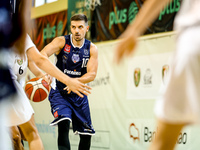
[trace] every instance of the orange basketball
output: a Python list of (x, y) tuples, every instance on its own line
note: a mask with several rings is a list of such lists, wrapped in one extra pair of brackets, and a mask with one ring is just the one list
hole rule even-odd
[(30, 80), (26, 83), (25, 88), (25, 92), (27, 96), (29, 99), (30, 100), (36, 102), (40, 102), (46, 99), (49, 93), (49, 86), (47, 82), (42, 78), (34, 78)]

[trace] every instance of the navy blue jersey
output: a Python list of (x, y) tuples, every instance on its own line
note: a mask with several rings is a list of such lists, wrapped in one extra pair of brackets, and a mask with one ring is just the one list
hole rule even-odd
[[(66, 35), (65, 38), (65, 45), (58, 55), (57, 56), (57, 61), (56, 66), (63, 72), (67, 75), (73, 78), (80, 77), (86, 73), (87, 73), (87, 63), (90, 57), (90, 46), (91, 42), (88, 40), (86, 38), (83, 44), (80, 48), (74, 46), (72, 42), (71, 35)], [(65, 87), (66, 87), (65, 85), (57, 80), (56, 79), (56, 84), (59, 89), (61, 90)]]

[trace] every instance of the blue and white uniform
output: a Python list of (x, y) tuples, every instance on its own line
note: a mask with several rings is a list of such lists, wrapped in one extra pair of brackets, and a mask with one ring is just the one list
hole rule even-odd
[[(90, 115), (89, 105), (87, 96), (85, 95), (84, 94), (84, 98), (79, 97), (78, 95), (72, 92), (69, 94), (66, 93), (68, 92), (62, 89), (66, 87), (67, 86), (60, 82), (61, 81), (56, 80), (56, 85), (55, 89), (52, 88), (49, 95), (49, 102), (50, 100), (52, 114), (54, 115), (55, 119), (50, 125), (57, 125), (57, 123), (63, 120), (68, 120), (72, 121), (73, 129), (74, 132), (80, 134), (84, 134), (93, 135), (95, 132), (92, 126)], [(58, 55), (55, 56), (57, 56), (57, 60), (56, 65), (59, 69), (67, 75), (73, 78), (77, 78), (83, 76), (86, 72), (87, 74), (87, 63), (90, 58), (90, 46), (91, 42), (89, 40), (85, 39), (83, 45), (79, 48), (74, 46), (72, 42), (72, 36), (70, 35), (66, 35), (65, 38), (65, 45)]]

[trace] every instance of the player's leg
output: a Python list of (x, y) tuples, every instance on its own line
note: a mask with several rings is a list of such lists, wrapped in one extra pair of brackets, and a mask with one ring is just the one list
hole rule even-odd
[(23, 124), (19, 125), (19, 126), (25, 137), (28, 142), (29, 146), (29, 149), (32, 150), (44, 150), (44, 148), (40, 137), (37, 129), (35, 124), (33, 114), (31, 118), (28, 122), (27, 122)]
[(95, 131), (92, 125), (89, 106), (88, 100), (86, 95), (84, 98), (80, 99), (80, 98), (75, 102), (74, 103), (73, 112), (73, 117), (72, 123), (74, 132), (77, 132), (79, 134), (80, 138), (79, 146), (79, 150), (88, 150), (90, 149), (91, 141), (91, 136), (95, 134)]
[(49, 99), (51, 106), (51, 111), (55, 119), (54, 120), (50, 125), (52, 126), (54, 125), (58, 125), (58, 149), (61, 150), (70, 150), (69, 132), (70, 124), (72, 117), (71, 118), (72, 113), (71, 108), (68, 106), (70, 105), (68, 101), (65, 96), (66, 95), (61, 95), (60, 91), (57, 89), (54, 90), (52, 87), (50, 94), (49, 95)]
[(17, 126), (12, 126), (11, 129), (11, 137), (12, 135), (11, 139), (12, 137), (13, 146), (14, 150), (24, 150), (24, 148), (21, 142), (21, 135), (19, 130)]
[(70, 121), (68, 120), (64, 120), (58, 123), (58, 149), (61, 150), (70, 150), (70, 147), (69, 134)]
[(78, 150), (89, 150), (90, 149), (91, 141), (91, 135), (81, 135), (82, 134), (79, 135), (80, 137), (79, 147)]
[(159, 129), (155, 139), (151, 145), (149, 150), (173, 150), (175, 146), (177, 140), (180, 133), (180, 132), (184, 126), (186, 124), (171, 124), (164, 122), (160, 120), (158, 120), (157, 125)]

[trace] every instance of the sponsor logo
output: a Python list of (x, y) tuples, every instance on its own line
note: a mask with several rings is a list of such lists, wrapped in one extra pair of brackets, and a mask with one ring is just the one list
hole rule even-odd
[(84, 131), (92, 132), (92, 130), (88, 129), (84, 129)]
[(64, 48), (64, 52), (69, 53), (70, 53), (71, 46), (67, 44), (66, 44)]
[[(130, 138), (132, 138), (135, 143), (136, 140), (140, 141), (139, 129), (136, 127), (134, 123), (131, 123), (129, 127), (129, 132)], [(132, 130), (135, 130), (136, 132), (136, 134), (133, 134)]]
[[(142, 123), (142, 122), (136, 125), (136, 124), (132, 122), (132, 123), (129, 124), (129, 135), (132, 140), (133, 138), (133, 142), (137, 141), (144, 144), (147, 143), (153, 142), (157, 137), (157, 135), (159, 132), (159, 126), (157, 127), (156, 128), (151, 125), (146, 125), (150, 123), (151, 122), (146, 123)], [(179, 135), (176, 142), (178, 144), (184, 145), (187, 144), (188, 140), (188, 132), (182, 131), (179, 134)]]
[(77, 70), (72, 71), (70, 70), (64, 69), (64, 73), (70, 74), (73, 75), (81, 75), (81, 72), (75, 71)]
[(58, 116), (58, 112), (56, 110), (54, 113), (54, 117), (57, 118)]
[(166, 77), (169, 71), (169, 65), (164, 65), (162, 68), (162, 79), (163, 83), (165, 83)]
[(17, 59), (17, 61), (18, 65), (22, 65), (23, 63), (23, 59)]
[(105, 76), (94, 78), (96, 79), (88, 84), (88, 85), (92, 87), (105, 86), (110, 84), (110, 74), (108, 73), (106, 74), (105, 72)]
[(63, 57), (63, 63), (67, 63), (67, 59), (68, 57), (64, 55), (63, 55), (62, 59)]
[(80, 58), (78, 54), (73, 54), (72, 57), (72, 61), (75, 63), (79, 62)]
[(138, 86), (140, 82), (140, 68), (136, 68), (134, 71), (134, 82), (136, 87), (138, 87)]
[(144, 77), (144, 84), (147, 85), (151, 85), (152, 83), (152, 74), (150, 69), (148, 68), (147, 67)]

